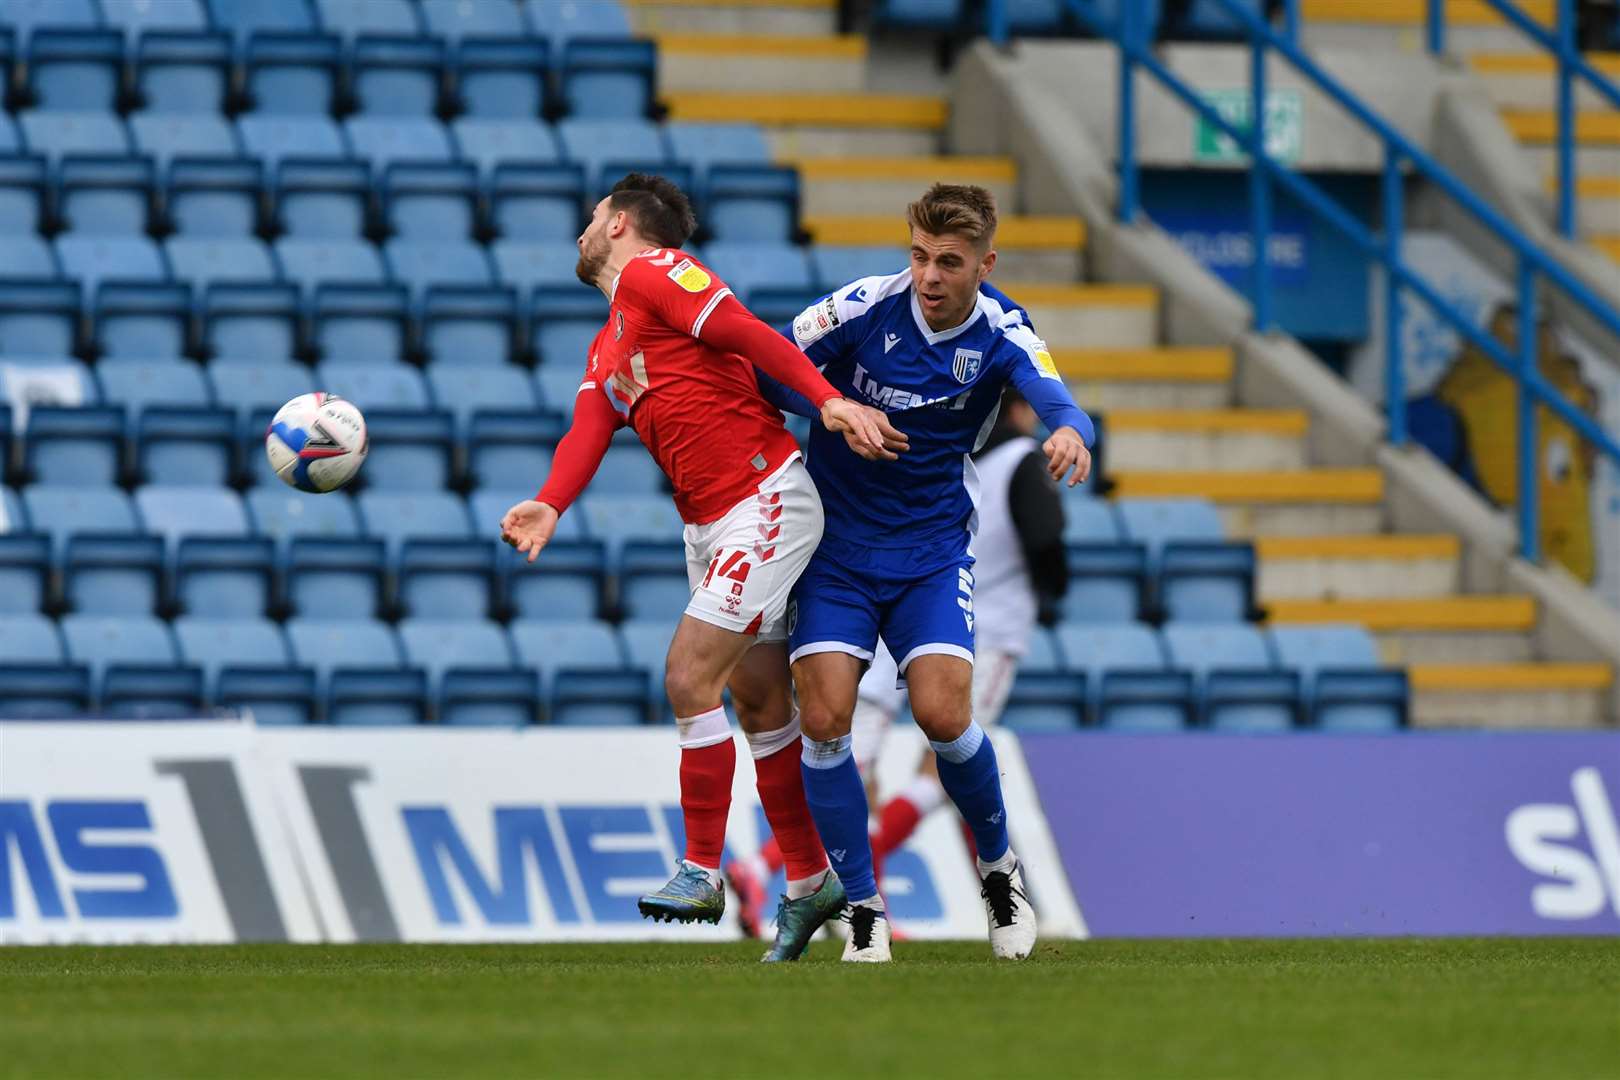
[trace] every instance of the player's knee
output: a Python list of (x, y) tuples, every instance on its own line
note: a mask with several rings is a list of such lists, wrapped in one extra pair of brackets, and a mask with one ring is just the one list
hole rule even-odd
[(714, 708), (720, 701), (720, 688), (713, 684), (713, 680), (683, 667), (673, 667), (666, 670), (664, 682), (665, 693), (674, 711), (677, 716), (695, 716)]
[(927, 738), (936, 742), (949, 742), (959, 738), (969, 725), (972, 711), (963, 708), (948, 706), (930, 708), (926, 706), (919, 708), (914, 700), (913, 713), (916, 722)]
[(801, 729), (804, 735), (815, 741), (826, 742), (850, 733), (852, 717), (821, 702), (802, 702), (800, 714)]
[(746, 732), (761, 732), (778, 730), (791, 721), (791, 697), (785, 685), (776, 687), (741, 686), (734, 681), (731, 687), (731, 699), (739, 726)]

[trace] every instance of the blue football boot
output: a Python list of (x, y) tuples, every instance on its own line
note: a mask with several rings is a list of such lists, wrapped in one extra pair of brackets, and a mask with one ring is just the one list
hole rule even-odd
[(641, 897), (638, 902), (638, 908), (642, 916), (656, 921), (689, 923), (694, 922), (719, 923), (726, 907), (724, 889), (713, 885), (704, 869), (682, 860), (677, 871), (668, 883), (656, 891)]
[(776, 914), (776, 937), (773, 946), (761, 959), (765, 963), (795, 961), (800, 957), (819, 928), (826, 922), (840, 913), (846, 905), (845, 889), (836, 874), (829, 870), (819, 888), (810, 895), (794, 900), (782, 896)]

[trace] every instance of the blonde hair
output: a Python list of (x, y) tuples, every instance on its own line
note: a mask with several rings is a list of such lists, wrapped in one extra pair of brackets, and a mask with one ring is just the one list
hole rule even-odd
[(967, 239), (981, 252), (989, 249), (997, 227), (997, 217), (994, 196), (987, 189), (977, 186), (936, 183), (919, 199), (908, 206), (906, 215), (908, 223), (913, 229), (933, 236), (958, 235)]

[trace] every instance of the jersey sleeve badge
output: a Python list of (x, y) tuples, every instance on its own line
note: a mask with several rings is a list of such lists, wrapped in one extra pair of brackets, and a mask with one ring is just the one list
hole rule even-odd
[(829, 296), (806, 309), (794, 320), (793, 329), (795, 338), (800, 347), (806, 347), (818, 341), (838, 325), (837, 302), (834, 296)]
[(702, 268), (689, 259), (682, 259), (666, 275), (684, 290), (691, 293), (702, 293), (712, 284), (712, 277)]

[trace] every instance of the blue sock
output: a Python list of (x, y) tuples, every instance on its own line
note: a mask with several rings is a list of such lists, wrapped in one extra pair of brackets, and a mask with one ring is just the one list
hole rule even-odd
[(992, 744), (976, 721), (972, 721), (964, 733), (952, 742), (930, 742), (938, 757), (938, 774), (943, 787), (973, 832), (979, 859), (988, 863), (999, 859), (1007, 852), (1009, 845), (1006, 811), (1001, 789), (998, 764)]
[(819, 835), (851, 903), (867, 900), (877, 895), (868, 830), (868, 805), (864, 786), (853, 760), (849, 734), (826, 742), (816, 742), (807, 735), (802, 737), (801, 767), (806, 798)]

